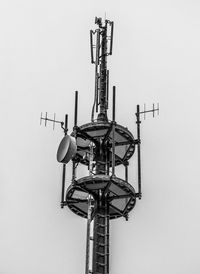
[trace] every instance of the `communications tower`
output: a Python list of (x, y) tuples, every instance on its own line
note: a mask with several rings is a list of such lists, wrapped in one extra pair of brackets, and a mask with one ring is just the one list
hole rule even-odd
[[(104, 21), (100, 18), (95, 17), (95, 21), (97, 27), (94, 31), (90, 30), (91, 62), (95, 67), (95, 84), (94, 101), (91, 114), (91, 121), (83, 125), (77, 125), (78, 103), (78, 91), (75, 92), (75, 104), (74, 125), (72, 133), (68, 136), (68, 116), (65, 114), (65, 123), (56, 120), (54, 115), (54, 119), (50, 119), (41, 115), (41, 121), (45, 119), (45, 126), (48, 121), (52, 121), (54, 127), (55, 123), (60, 123), (64, 131), (64, 136), (59, 146), (57, 153), (57, 160), (63, 164), (61, 203), (62, 208), (66, 206), (72, 211), (79, 216), (87, 219), (86, 259), (85, 270), (85, 274), (109, 274), (109, 221), (122, 217), (128, 220), (128, 213), (134, 208), (137, 199), (141, 199), (141, 170), (140, 147), (141, 142), (140, 137), (140, 115), (149, 112), (155, 113), (159, 111), (159, 107), (153, 107), (153, 109), (140, 111), (140, 106), (137, 105), (136, 115), (137, 135), (135, 139), (131, 132), (125, 127), (117, 123), (115, 119), (115, 95), (116, 89), (113, 85), (112, 94), (112, 114), (111, 121), (107, 116), (109, 93), (109, 71), (107, 68), (107, 60), (108, 56), (112, 55), (114, 23), (109, 20)], [(128, 181), (128, 172), (129, 160), (137, 149), (137, 192)], [(71, 160), (72, 162), (72, 178), (70, 186), (66, 189), (65, 182), (66, 164)], [(77, 170), (80, 165), (84, 165), (88, 171), (88, 176), (77, 179)], [(123, 165), (125, 171), (123, 179), (116, 176), (115, 171), (115, 166)]]

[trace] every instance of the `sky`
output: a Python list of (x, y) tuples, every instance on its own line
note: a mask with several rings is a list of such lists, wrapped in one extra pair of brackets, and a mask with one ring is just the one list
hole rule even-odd
[[(0, 106), (1, 139), (0, 146), (1, 156), (0, 190), (0, 274), (71, 274), (84, 273), (85, 261), (86, 221), (73, 214), (68, 208), (60, 210), (61, 180), (61, 166), (56, 160), (56, 152), (63, 133), (59, 126), (53, 131), (50, 124), (45, 128), (39, 124), (40, 113), (48, 112), (50, 118), (55, 112), (58, 120), (64, 120), (64, 114), (69, 113), (69, 131), (73, 131), (74, 91), (79, 90), (78, 125), (90, 122), (94, 90), (94, 67), (90, 62), (89, 30), (95, 28), (94, 21), (95, 16), (106, 18), (115, 22), (113, 49), (113, 54), (108, 61), (110, 72), (110, 87), (116, 85), (116, 121), (136, 134), (135, 113), (137, 104), (151, 108), (153, 103), (160, 102), (160, 114), (153, 119), (150, 114), (142, 123), (141, 128), (142, 148), (142, 200), (138, 201), (127, 222), (123, 219), (111, 221), (110, 266), (110, 274), (128, 273), (143, 274), (199, 274), (200, 268), (199, 254), (200, 250), (200, 194), (199, 173), (200, 151), (199, 104), (200, 76), (200, 5), (199, 1), (178, 0), (170, 1), (145, 0), (141, 1), (130, 0), (118, 1), (76, 0), (72, 1), (34, 0), (7, 0), (0, 3)], [(130, 160), (129, 183), (136, 187), (136, 154)], [(67, 186), (71, 179), (71, 163), (67, 167)], [(122, 171), (118, 169), (118, 176), (123, 177)]]

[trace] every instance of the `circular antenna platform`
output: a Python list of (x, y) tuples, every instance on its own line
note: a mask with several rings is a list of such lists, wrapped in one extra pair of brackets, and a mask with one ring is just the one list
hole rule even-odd
[[(95, 175), (93, 176), (88, 176), (81, 178), (75, 182), (75, 184), (70, 186), (67, 191), (66, 198), (66, 203), (71, 210), (76, 214), (82, 217), (87, 218), (88, 210), (88, 198), (90, 194), (94, 200), (98, 200), (99, 191), (101, 192), (102, 198), (107, 200), (108, 204), (110, 220), (115, 218), (124, 217), (132, 210), (135, 205), (136, 201), (136, 197), (134, 188), (127, 182), (117, 177), (111, 177), (107, 175)], [(93, 208), (92, 216), (95, 213)]]
[[(112, 144), (113, 140), (112, 135), (112, 122), (94, 122), (86, 124), (79, 127), (76, 131), (77, 151), (75, 159), (79, 162), (88, 166), (90, 157), (90, 145), (93, 144), (94, 148), (94, 159), (95, 157), (95, 148), (101, 143), (105, 144), (108, 149), (108, 157), (109, 165), (112, 166)], [(120, 125), (116, 124), (115, 127), (115, 165), (123, 164), (129, 160), (134, 153), (135, 149), (135, 143), (134, 138), (131, 132), (126, 128)], [(75, 132), (72, 132), (72, 136), (75, 136)]]
[(67, 164), (75, 155), (77, 150), (76, 141), (74, 137), (67, 135), (61, 140), (59, 147), (58, 146), (57, 157), (57, 161), (63, 163)]

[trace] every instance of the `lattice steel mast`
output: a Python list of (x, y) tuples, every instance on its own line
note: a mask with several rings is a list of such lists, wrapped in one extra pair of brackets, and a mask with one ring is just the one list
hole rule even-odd
[[(140, 111), (139, 105), (137, 105), (136, 119), (137, 129), (137, 138), (135, 139), (130, 131), (126, 128), (116, 123), (115, 118), (115, 96), (116, 90), (115, 86), (113, 87), (112, 114), (112, 121), (108, 120), (107, 114), (109, 93), (109, 72), (107, 69), (107, 56), (112, 55), (113, 35), (113, 22), (108, 20), (103, 23), (101, 18), (95, 18), (95, 22), (99, 27), (94, 31), (90, 30), (91, 56), (91, 61), (95, 66), (95, 84), (94, 101), (92, 109), (91, 122), (80, 126), (77, 125), (78, 111), (78, 91), (75, 92), (75, 102), (74, 125), (71, 135), (67, 135), (68, 129), (68, 115), (65, 116), (65, 122), (55, 121), (55, 114), (53, 120), (48, 118), (47, 113), (44, 119), (41, 114), (41, 121), (45, 119), (45, 126), (48, 121), (52, 121), (54, 125), (60, 123), (65, 135), (59, 146), (57, 154), (57, 160), (63, 164), (62, 192), (61, 193), (61, 208), (67, 206), (76, 214), (87, 219), (86, 261), (85, 270), (85, 274), (109, 274), (109, 220), (123, 217), (128, 221), (128, 213), (134, 208), (137, 198), (141, 199), (141, 180), (140, 131), (140, 115), (149, 112), (153, 112), (158, 111), (159, 107), (148, 110)], [(137, 147), (138, 183), (138, 192), (128, 183), (128, 171), (129, 161), (135, 151), (135, 147)], [(66, 164), (72, 159), (72, 180), (70, 185), (66, 191), (65, 182)], [(77, 178), (77, 169), (79, 164), (86, 166), (89, 172), (87, 177)], [(115, 175), (115, 167), (119, 165), (123, 165), (125, 170), (125, 178), (121, 179)], [(95, 119), (95, 111), (97, 114)]]

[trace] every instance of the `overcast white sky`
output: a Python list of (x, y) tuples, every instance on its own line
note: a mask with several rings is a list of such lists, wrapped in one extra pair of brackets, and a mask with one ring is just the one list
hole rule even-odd
[[(67, 209), (60, 210), (61, 166), (56, 161), (56, 151), (63, 134), (59, 127), (53, 132), (51, 125), (47, 128), (39, 126), (40, 112), (57, 113), (57, 118), (63, 121), (65, 112), (69, 114), (70, 130), (73, 123), (74, 90), (79, 90), (79, 125), (89, 122), (94, 90), (94, 67), (90, 63), (89, 30), (95, 28), (94, 17), (107, 14), (107, 18), (115, 22), (113, 56), (109, 58), (110, 84), (117, 86), (117, 121), (136, 133), (134, 112), (137, 103), (151, 106), (153, 102), (160, 102), (160, 115), (154, 119), (149, 116), (142, 124), (143, 199), (137, 203), (130, 215), (129, 223), (122, 219), (111, 222), (111, 243), (110, 274), (144, 274), (200, 274), (200, 268), (200, 212), (200, 185), (199, 181), (200, 145), (199, 110), (200, 100), (200, 1), (189, 0), (137, 1), (130, 0), (118, 1), (76, 0), (72, 1), (32, 0), (3, 0), (0, 5), (0, 114), (1, 136), (0, 149), (1, 153), (0, 194), (0, 274), (71, 274), (84, 273), (85, 255), (86, 221), (76, 216)], [(130, 167), (130, 182), (135, 187), (136, 179), (134, 172), (137, 157), (133, 156)], [(70, 183), (71, 169), (69, 164), (67, 175), (68, 184)]]

